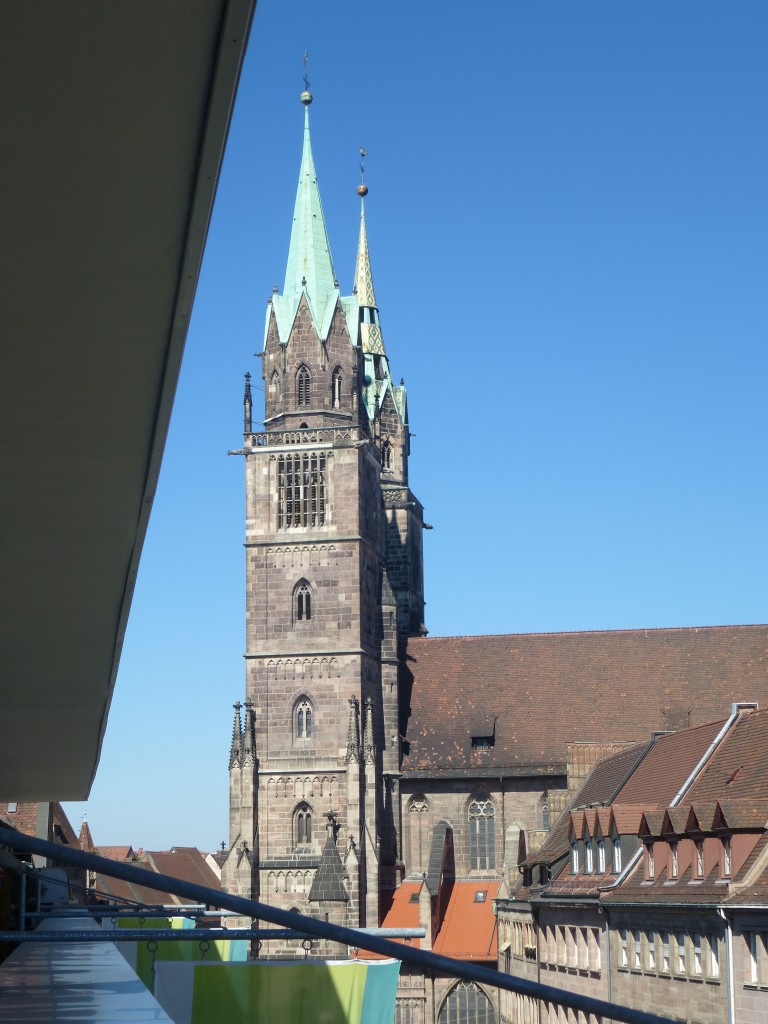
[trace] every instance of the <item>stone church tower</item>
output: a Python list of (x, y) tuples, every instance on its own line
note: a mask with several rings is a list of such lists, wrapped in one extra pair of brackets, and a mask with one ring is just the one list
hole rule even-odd
[(405, 388), (392, 382), (372, 280), (363, 203), (367, 188), (361, 183), (361, 219), (353, 295), (342, 296), (333, 266), (310, 144), (309, 92), (305, 90), (303, 148), (284, 287), (269, 298), (262, 361), (265, 398), (264, 429), (253, 431), (250, 374), (245, 379), (243, 453), (246, 471), (246, 698), (236, 705), (230, 760), (230, 848), (222, 872), (226, 890), (350, 926), (378, 925), (381, 891), (394, 889), (402, 873), (400, 802), (399, 654), (407, 637), (423, 633), (422, 507), (408, 485), (409, 430)]

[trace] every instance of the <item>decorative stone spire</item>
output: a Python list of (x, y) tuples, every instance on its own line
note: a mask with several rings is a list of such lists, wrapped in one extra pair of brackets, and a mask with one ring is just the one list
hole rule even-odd
[(360, 762), (360, 742), (359, 719), (359, 703), (356, 697), (349, 697), (349, 703), (350, 707), (349, 712), (347, 738), (347, 748), (345, 762), (347, 764)]
[(311, 94), (306, 90), (301, 97), (305, 110), (304, 139), (301, 165), (293, 219), (283, 296), (295, 309), (298, 305), (302, 292), (306, 292), (307, 297), (316, 322), (321, 321), (329, 298), (337, 291), (334, 272), (311, 147), (309, 121), (309, 105), (312, 100)]
[(364, 759), (367, 764), (375, 764), (375, 748), (373, 726), (373, 708), (370, 696), (365, 702), (364, 750)]
[(246, 701), (244, 707), (245, 713), (243, 731), (242, 758), (242, 763), (243, 767), (254, 767), (256, 758), (255, 753), (254, 722), (254, 717), (253, 706), (250, 701)]
[(240, 711), (242, 705), (238, 700), (234, 705), (235, 712), (233, 724), (231, 747), (229, 761), (229, 768), (238, 767), (242, 766), (241, 756), (242, 752), (242, 728)]
[(244, 399), (243, 403), (244, 407), (244, 433), (251, 433), (252, 429), (252, 404), (251, 381), (251, 376), (250, 372), (245, 372), (245, 378)]
[(361, 207), (360, 230), (355, 273), (355, 290), (360, 310), (360, 343), (364, 352), (381, 355), (385, 354), (374, 290), (368, 247), (364, 205), (364, 198), (361, 197)]

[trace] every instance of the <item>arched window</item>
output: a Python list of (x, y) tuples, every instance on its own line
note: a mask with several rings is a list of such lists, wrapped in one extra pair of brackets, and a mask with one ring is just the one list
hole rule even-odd
[(426, 870), (431, 833), (430, 824), (429, 805), (424, 793), (414, 794), (408, 804), (408, 824), (410, 844), (410, 856), (408, 866), (409, 872), (421, 872)]
[(542, 830), (549, 830), (551, 826), (550, 823), (550, 809), (548, 799), (545, 795), (542, 801), (541, 806), (541, 826)]
[(342, 387), (343, 377), (342, 372), (340, 367), (336, 367), (333, 372), (332, 379), (332, 404), (334, 409), (339, 409), (341, 402)]
[(313, 714), (312, 706), (307, 698), (303, 697), (297, 702), (295, 710), (295, 735), (297, 739), (308, 739), (312, 737)]
[(312, 617), (312, 592), (310, 587), (306, 580), (302, 580), (296, 586), (294, 593), (294, 618), (295, 622), (309, 621)]
[(274, 402), (279, 401), (280, 395), (280, 376), (278, 372), (274, 371), (270, 379), (269, 390), (269, 398)]
[(309, 845), (312, 841), (312, 813), (308, 804), (302, 803), (297, 807), (294, 817), (294, 827), (295, 845)]
[(296, 380), (297, 402), (298, 406), (307, 406), (310, 404), (311, 384), (311, 376), (307, 367), (302, 364), (297, 373)]
[(492, 1004), (482, 989), (474, 983), (461, 980), (451, 989), (441, 1008), (438, 1019), (438, 1024), (495, 1024), (495, 1016)]
[(382, 469), (385, 471), (392, 471), (392, 445), (387, 441), (385, 441), (382, 446), (381, 453), (381, 457)]
[(472, 870), (490, 870), (495, 868), (495, 847), (494, 824), (495, 814), (493, 805), (487, 793), (479, 793), (470, 804), (468, 813), (470, 837), (470, 861)]

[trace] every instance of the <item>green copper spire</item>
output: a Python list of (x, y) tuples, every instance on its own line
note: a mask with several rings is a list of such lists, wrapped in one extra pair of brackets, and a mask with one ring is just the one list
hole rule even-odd
[(385, 355), (372, 278), (367, 238), (364, 204), (364, 200), (361, 196), (361, 210), (360, 229), (355, 274), (355, 290), (360, 310), (360, 343), (364, 352)]
[(306, 92), (301, 95), (305, 107), (305, 121), (302, 159), (297, 192), (283, 295), (284, 299), (295, 312), (303, 290), (306, 294), (317, 327), (324, 321), (328, 300), (338, 293), (311, 148), (308, 107), (312, 97)]

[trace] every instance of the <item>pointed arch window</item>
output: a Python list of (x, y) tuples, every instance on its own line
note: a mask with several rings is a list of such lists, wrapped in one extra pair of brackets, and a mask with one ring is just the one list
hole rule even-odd
[(495, 868), (495, 836), (494, 832), (495, 818), (495, 813), (493, 805), (487, 793), (479, 793), (469, 805), (468, 820), (470, 835), (470, 865), (473, 870), (490, 870)]
[(301, 580), (296, 586), (294, 592), (294, 622), (309, 621), (312, 617), (312, 591), (309, 583), (305, 580)]
[(311, 703), (306, 697), (302, 697), (297, 703), (295, 709), (295, 736), (299, 739), (308, 739), (312, 737), (313, 719), (313, 709)]
[(308, 804), (302, 802), (296, 809), (294, 816), (294, 833), (296, 846), (310, 845), (312, 841), (312, 811)]
[(381, 457), (382, 469), (388, 472), (392, 472), (392, 446), (389, 441), (385, 441), (382, 446), (381, 453)]
[(340, 408), (341, 402), (343, 379), (342, 371), (340, 367), (336, 367), (333, 372), (331, 389), (332, 393), (332, 405), (334, 409)]
[(495, 1015), (493, 1007), (488, 997), (479, 986), (472, 982), (460, 981), (451, 990), (442, 1005), (438, 1019), (438, 1024), (495, 1024)]
[(310, 403), (311, 389), (311, 375), (309, 370), (305, 365), (301, 365), (298, 370), (296, 377), (296, 384), (297, 404), (300, 406), (308, 406)]
[(278, 402), (281, 394), (280, 383), (280, 376), (277, 370), (275, 370), (270, 378), (269, 389), (269, 397), (271, 401)]

